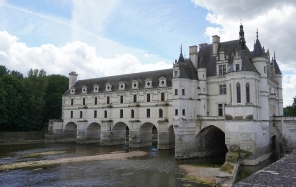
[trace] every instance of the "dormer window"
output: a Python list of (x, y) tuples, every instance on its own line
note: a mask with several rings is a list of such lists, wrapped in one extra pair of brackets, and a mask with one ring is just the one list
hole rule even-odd
[(240, 65), (239, 64), (235, 64), (235, 71), (240, 71)]
[(93, 92), (99, 92), (99, 85), (96, 84), (92, 87), (94, 87)]
[(82, 93), (87, 93), (87, 86), (83, 85), (82, 88)]
[(174, 70), (173, 76), (176, 78), (177, 77), (179, 77), (179, 70)]
[(148, 77), (145, 81), (145, 88), (152, 88), (152, 80), (149, 78)]
[(166, 87), (167, 86), (166, 79), (165, 77), (160, 77), (159, 80), (159, 87)]
[(125, 84), (122, 80), (120, 83), (119, 81), (119, 90), (125, 90)]
[(139, 87), (138, 88), (139, 85), (137, 80), (133, 80), (132, 83), (132, 89), (138, 89)]
[(110, 83), (106, 83), (106, 86), (105, 90), (108, 91), (112, 91), (112, 85)]
[(75, 94), (75, 88), (73, 88), (70, 90), (70, 94)]

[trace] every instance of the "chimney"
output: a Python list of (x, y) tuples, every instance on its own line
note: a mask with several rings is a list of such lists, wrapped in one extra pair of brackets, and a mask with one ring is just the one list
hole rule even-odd
[(190, 46), (189, 49), (189, 53), (190, 59), (196, 69), (198, 64), (197, 62), (198, 60), (197, 61), (198, 57), (197, 59), (198, 54), (197, 50), (198, 48), (195, 44), (194, 46)]
[(213, 35), (212, 38), (213, 53), (214, 56), (216, 56), (218, 51), (218, 47), (220, 42), (220, 37), (217, 35)]
[(73, 71), (69, 73), (69, 89), (73, 87), (75, 84), (76, 83), (78, 74), (75, 74), (77, 73)]

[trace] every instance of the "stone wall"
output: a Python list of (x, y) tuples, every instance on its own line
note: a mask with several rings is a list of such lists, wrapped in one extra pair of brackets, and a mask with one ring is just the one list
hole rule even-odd
[(45, 133), (44, 131), (41, 131), (37, 132), (0, 132), (0, 144), (7, 144), (24, 143), (38, 142), (42, 142), (44, 141)]

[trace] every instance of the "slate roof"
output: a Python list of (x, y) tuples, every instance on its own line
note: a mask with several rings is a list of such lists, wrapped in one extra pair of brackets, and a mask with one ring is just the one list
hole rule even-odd
[[(87, 94), (89, 94), (93, 93), (93, 87), (95, 84), (99, 85), (99, 93), (105, 93), (109, 91), (105, 91), (105, 84), (109, 82), (112, 86), (112, 92), (116, 92), (119, 91), (119, 82), (123, 81), (125, 84), (125, 90), (123, 91), (127, 91), (132, 90), (132, 82), (133, 80), (137, 80), (139, 85), (139, 89), (144, 89), (146, 79), (149, 78), (152, 80), (152, 87), (154, 88), (158, 88), (159, 84), (159, 78), (161, 77), (165, 77), (166, 81), (167, 87), (172, 87), (172, 86), (173, 69), (163, 69), (165, 70), (161, 70), (144, 72), (129, 74), (113, 76), (99, 78), (80, 80), (77, 81), (73, 87), (75, 88), (75, 95), (81, 94), (82, 90), (82, 86), (87, 86)], [(64, 97), (65, 96), (70, 94), (70, 89), (64, 93)]]
[(178, 64), (180, 71), (179, 79), (180, 78), (184, 78), (194, 80), (198, 80), (197, 71), (190, 59), (184, 59), (181, 51), (179, 58), (178, 63)]
[(265, 53), (258, 38), (257, 38), (255, 43), (254, 45), (254, 49), (252, 53), (252, 56), (255, 57), (265, 57)]
[[(230, 58), (226, 59), (228, 60), (228, 73), (234, 71), (233, 62), (233, 55), (237, 52), (239, 53), (242, 59), (242, 64), (241, 71), (253, 71), (258, 72), (252, 62), (252, 55), (249, 49), (245, 46), (245, 48), (244, 52), (242, 51), (241, 46), (239, 43), (239, 40), (231, 40), (233, 41), (222, 42), (219, 44), (218, 51), (217, 55), (218, 53), (219, 55), (220, 51), (224, 51), (224, 54)], [(199, 63), (202, 60), (207, 69), (207, 75), (208, 77), (213, 76), (217, 76), (217, 72), (216, 68), (217, 60), (216, 56), (213, 56), (212, 51), (212, 44), (202, 44), (200, 48), (198, 59)]]
[(282, 75), (281, 71), (275, 59), (274, 58), (274, 62), (275, 74), (277, 74)]

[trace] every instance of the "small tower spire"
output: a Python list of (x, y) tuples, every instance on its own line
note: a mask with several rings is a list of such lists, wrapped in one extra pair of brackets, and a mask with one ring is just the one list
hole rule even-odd
[(246, 45), (245, 47), (246, 42), (244, 37), (244, 33), (243, 26), (241, 23), (240, 27), (239, 38), (239, 44), (241, 45), (241, 49), (244, 50), (246, 49)]
[(256, 37), (258, 40), (258, 27), (256, 30)]
[(180, 49), (180, 54), (182, 54), (182, 43)]
[(276, 60), (275, 50), (274, 53), (274, 60)]

